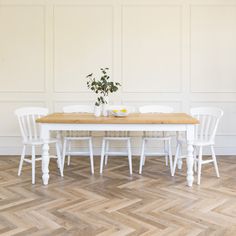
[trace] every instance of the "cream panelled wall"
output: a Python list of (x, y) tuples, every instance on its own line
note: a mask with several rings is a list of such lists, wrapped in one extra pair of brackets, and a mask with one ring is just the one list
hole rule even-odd
[[(217, 138), (217, 152), (221, 154), (236, 154), (236, 0), (109, 0), (5, 0), (0, 0), (0, 99), (1, 111), (0, 134), (0, 154), (20, 154), (20, 142), (19, 131), (16, 120), (13, 114), (14, 109), (23, 106), (48, 106), (51, 112), (56, 111), (61, 111), (62, 106), (77, 103), (93, 103), (94, 97), (86, 90), (85, 75), (105, 66), (111, 68), (112, 78), (122, 83), (122, 91), (112, 98), (115, 103), (119, 102), (136, 106), (153, 103), (170, 105), (174, 107), (176, 111), (183, 111), (188, 112), (191, 106), (218, 106), (225, 110), (225, 115), (221, 124)], [(137, 155), (139, 151), (139, 138), (134, 138), (133, 145), (134, 151)], [(97, 153), (99, 151), (99, 138), (97, 137), (95, 144)]]

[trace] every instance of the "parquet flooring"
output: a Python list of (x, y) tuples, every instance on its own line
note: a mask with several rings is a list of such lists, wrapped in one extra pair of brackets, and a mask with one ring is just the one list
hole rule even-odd
[(94, 235), (105, 236), (123, 236), (127, 235), (132, 236), (139, 235), (146, 236), (150, 235), (193, 236), (223, 235), (230, 236), (236, 235), (236, 157), (222, 157), (218, 159), (220, 170), (221, 178), (217, 179), (211, 165), (203, 166), (203, 172), (201, 186), (194, 184), (193, 188), (186, 187), (185, 168), (182, 172), (178, 171), (175, 177), (171, 177), (169, 169), (165, 167), (163, 158), (148, 158), (142, 176), (137, 173), (139, 162), (138, 158), (134, 158), (133, 163), (134, 174), (131, 178), (128, 173), (127, 159), (122, 157), (109, 159), (108, 165), (105, 169), (103, 176), (99, 176), (99, 158), (95, 158), (95, 176), (90, 175), (89, 159), (85, 158), (72, 158), (71, 166), (65, 168), (64, 178), (60, 178), (54, 159), (50, 164), (51, 176), (49, 186), (43, 186), (41, 180), (41, 165), (37, 163), (36, 185), (31, 185), (31, 172), (30, 165), (24, 164), (22, 177), (17, 177), (17, 172), (19, 157), (0, 157), (0, 235), (14, 235), (21, 236), (30, 235), (34, 236), (39, 235), (67, 235), (90, 236)]

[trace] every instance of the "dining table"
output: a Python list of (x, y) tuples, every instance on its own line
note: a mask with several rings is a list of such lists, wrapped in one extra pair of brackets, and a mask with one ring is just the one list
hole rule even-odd
[(186, 132), (187, 152), (187, 172), (186, 176), (187, 180), (187, 186), (192, 186), (194, 181), (193, 170), (194, 159), (193, 158), (193, 143), (195, 126), (199, 123), (197, 119), (185, 113), (147, 113), (143, 114), (139, 113), (133, 113), (123, 117), (109, 116), (103, 116), (97, 117), (93, 114), (87, 113), (53, 113), (38, 119), (35, 121), (40, 124), (41, 138), (44, 142), (42, 149), (42, 179), (44, 185), (48, 185), (49, 179), (49, 146), (47, 142), (50, 136), (50, 131), (164, 131), (169, 132), (173, 131)]

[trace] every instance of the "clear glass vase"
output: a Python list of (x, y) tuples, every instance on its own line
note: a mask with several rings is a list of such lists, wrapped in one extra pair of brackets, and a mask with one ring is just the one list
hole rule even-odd
[(103, 116), (108, 116), (109, 114), (109, 97), (107, 96), (108, 97), (104, 97), (104, 99), (105, 103), (103, 104), (102, 113)]
[(96, 117), (100, 117), (102, 112), (102, 106), (96, 106), (95, 104), (94, 110), (94, 114)]

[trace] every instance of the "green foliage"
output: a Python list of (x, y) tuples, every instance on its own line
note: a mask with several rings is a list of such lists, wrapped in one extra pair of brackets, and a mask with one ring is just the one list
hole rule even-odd
[(108, 68), (100, 68), (102, 75), (99, 79), (94, 78), (93, 73), (90, 74), (85, 77), (88, 79), (87, 83), (87, 87), (95, 93), (99, 95), (98, 96), (95, 105), (98, 106), (102, 104), (106, 104), (108, 102), (103, 98), (106, 97), (111, 93), (117, 92), (120, 85), (121, 87), (121, 84), (117, 82), (114, 82), (110, 81), (110, 78), (107, 72), (110, 69)]

